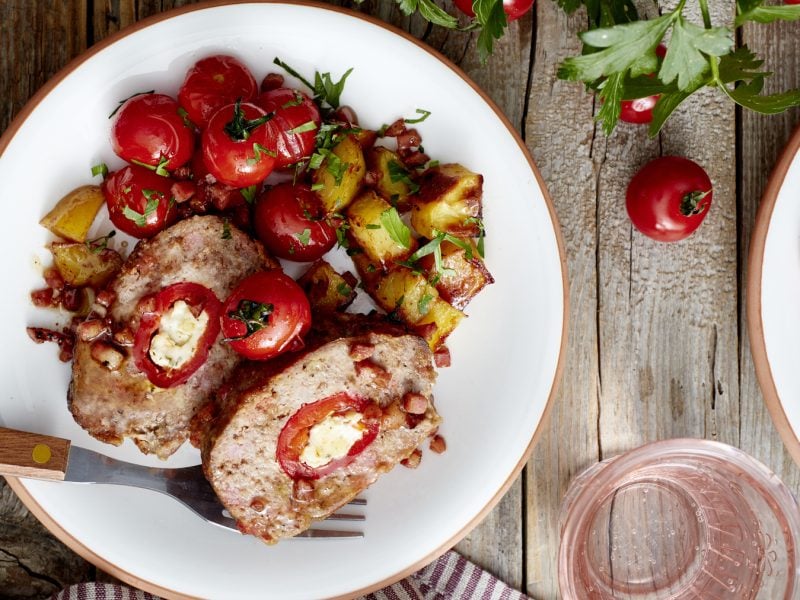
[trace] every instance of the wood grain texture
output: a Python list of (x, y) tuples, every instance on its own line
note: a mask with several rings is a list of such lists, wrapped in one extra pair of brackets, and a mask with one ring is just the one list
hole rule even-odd
[(62, 439), (30, 432), (24, 432), (0, 427), (0, 474), (54, 480), (63, 480), (66, 472), (70, 445), (70, 441)]

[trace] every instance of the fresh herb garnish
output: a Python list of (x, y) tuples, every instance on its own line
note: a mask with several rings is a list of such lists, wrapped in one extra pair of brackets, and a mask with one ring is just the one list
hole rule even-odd
[(393, 183), (402, 182), (408, 187), (410, 193), (415, 193), (419, 191), (420, 187), (416, 182), (411, 179), (408, 171), (398, 162), (394, 160), (390, 160), (387, 165), (388, 171), (390, 178)]
[(351, 286), (344, 282), (340, 282), (337, 287), (337, 293), (341, 296), (346, 298), (350, 296), (353, 290)]
[(347, 170), (350, 166), (350, 164), (341, 160), (339, 156), (332, 152), (328, 152), (326, 158), (326, 169), (334, 178), (336, 186), (340, 185)]
[(252, 204), (254, 203), (257, 190), (257, 185), (253, 183), (253, 185), (240, 189), (240, 192), (248, 204)]
[(232, 319), (242, 322), (246, 327), (246, 333), (242, 336), (231, 338), (226, 338), (225, 341), (234, 341), (243, 339), (264, 328), (269, 324), (269, 318), (275, 308), (272, 303), (263, 303), (245, 299), (239, 301), (235, 311), (228, 312), (227, 316)]
[(413, 124), (420, 123), (426, 120), (431, 114), (431, 112), (423, 109), (416, 109), (416, 113), (421, 115), (420, 117), (411, 119), (412, 118), (404, 118), (404, 122), (408, 124)]
[(179, 107), (177, 110), (178, 115), (181, 117), (185, 126), (193, 130), (195, 127), (194, 123), (190, 119), (187, 111), (183, 107)]
[(380, 229), (383, 227), (381, 225), (373, 223), (369, 223), (364, 227), (369, 230), (375, 230)]
[(131, 160), (132, 163), (137, 165), (148, 169), (155, 172), (158, 175), (165, 177), (169, 177), (170, 173), (166, 168), (166, 166), (169, 162), (169, 158), (162, 156), (159, 160), (158, 164), (154, 166), (134, 159)]
[(339, 108), (341, 96), (347, 77), (352, 73), (353, 67), (347, 70), (338, 82), (333, 80), (329, 72), (323, 73), (315, 72), (313, 84), (294, 69), (276, 56), (273, 62), (284, 69), (291, 75), (295, 77), (313, 91), (314, 95), (314, 101), (318, 103), (325, 114)]
[(302, 104), (305, 98), (300, 92), (294, 90), (294, 99), (286, 102), (280, 107), (283, 109), (298, 106)]
[(418, 311), (420, 315), (425, 316), (429, 312), (430, 308), (430, 304), (434, 297), (433, 295), (429, 294), (425, 294), (418, 300)]
[(108, 247), (109, 241), (112, 238), (116, 235), (116, 230), (111, 230), (108, 234), (96, 238), (92, 240), (87, 240), (85, 244), (89, 250), (93, 253), (98, 254), (104, 250)]
[(316, 130), (317, 126), (316, 121), (310, 120), (294, 128), (288, 130), (287, 133), (292, 134), (298, 134)]
[(143, 213), (139, 213), (126, 205), (123, 209), (123, 215), (127, 218), (135, 223), (139, 227), (143, 227), (147, 225), (147, 220), (158, 208), (160, 201), (164, 197), (162, 193), (156, 190), (144, 189), (142, 193), (146, 200), (146, 205)]
[(411, 246), (411, 232), (407, 225), (402, 220), (396, 208), (392, 207), (381, 213), (380, 218), (381, 224), (393, 241), (404, 248), (409, 249)]
[(295, 233), (294, 235), (303, 246), (309, 245), (311, 232), (309, 228), (305, 228), (301, 233)]
[(124, 99), (119, 101), (117, 107), (113, 111), (108, 117), (110, 119), (117, 113), (124, 103), (133, 98), (140, 95), (153, 94), (156, 90), (148, 90), (150, 91), (138, 92), (134, 93), (128, 97)]
[(93, 177), (99, 175), (105, 178), (109, 171), (107, 165), (104, 163), (100, 163), (91, 167), (91, 173)]
[(221, 237), (221, 239), (227, 240), (232, 238), (232, 234), (229, 221), (226, 217), (223, 221), (223, 231)]
[(256, 142), (254, 142), (253, 145), (254, 156), (247, 159), (246, 161), (248, 165), (252, 165), (257, 163), (261, 160), (263, 155), (266, 155), (273, 158), (277, 157), (277, 153), (271, 150)]

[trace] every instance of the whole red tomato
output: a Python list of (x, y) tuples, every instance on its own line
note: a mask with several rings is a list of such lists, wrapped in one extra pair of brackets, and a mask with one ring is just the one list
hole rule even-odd
[(302, 337), (308, 332), (311, 322), (310, 304), (302, 289), (293, 279), (279, 270), (270, 270), (251, 275), (239, 283), (224, 304), (221, 325), (226, 340), (235, 351), (252, 360), (262, 360), (271, 358), (283, 352), (303, 348)]
[(194, 132), (184, 121), (178, 112), (180, 107), (173, 98), (160, 94), (140, 94), (129, 99), (121, 106), (111, 130), (111, 141), (114, 152), (128, 162), (137, 162), (171, 171), (185, 164), (193, 155), (195, 138)]
[(260, 183), (272, 172), (275, 164), (275, 152), (269, 148), (274, 146), (269, 130), (264, 126), (272, 116), (256, 105), (237, 101), (221, 108), (213, 115), (202, 135), (202, 154), (204, 163), (210, 174), (223, 183), (239, 188), (243, 188)]
[(255, 206), (253, 219), (256, 232), (259, 238), (269, 251), (280, 258), (302, 262), (317, 260), (334, 246), (337, 238), (335, 229), (328, 221), (318, 196), (305, 184), (294, 185), (289, 181), (266, 190), (258, 199)]
[(106, 200), (110, 218), (117, 228), (133, 236), (141, 238), (151, 237), (171, 224), (177, 217), (172, 192), (174, 182), (171, 178), (158, 175), (147, 168), (135, 165), (129, 165), (110, 174), (103, 182), (101, 187)]
[[(169, 388), (183, 383), (206, 362), (210, 348), (220, 332), (220, 316), (222, 305), (213, 291), (199, 284), (191, 282), (181, 282), (170, 285), (154, 295), (145, 304), (151, 306), (142, 316), (134, 339), (133, 354), (135, 364), (148, 378), (151, 383), (162, 388)], [(179, 301), (185, 303), (197, 319), (205, 312), (206, 318), (206, 326), (198, 336), (193, 353), (177, 363), (174, 357), (158, 359), (158, 355), (152, 349), (156, 336), (161, 333), (161, 322), (163, 317), (173, 310)], [(170, 339), (169, 333), (166, 339)]]
[[(621, 101), (621, 111), (620, 118), (622, 121), (634, 124), (646, 124), (652, 122), (653, 116), (653, 110), (660, 96), (658, 95), (652, 95), (640, 99), (626, 100)], [(656, 54), (659, 59), (663, 59), (666, 54), (667, 49), (663, 44), (659, 44), (656, 49)]]
[[(320, 400), (302, 405), (287, 421), (279, 434), (276, 451), (276, 456), (281, 467), (287, 475), (293, 479), (310, 479), (315, 480), (349, 464), (375, 440), (380, 430), (381, 410), (375, 402), (351, 395), (345, 392), (341, 392)], [(330, 416), (346, 415), (349, 413), (358, 413), (360, 425), (363, 431), (361, 438), (355, 441), (344, 456), (334, 458), (325, 464), (315, 467), (309, 466), (300, 458), (308, 442), (310, 430)]]
[(700, 225), (708, 212), (713, 198), (711, 181), (702, 167), (687, 158), (672, 156), (666, 156), (655, 159), (644, 166), (631, 180), (628, 186), (626, 196), (626, 208), (633, 225), (644, 234), (658, 241), (671, 242), (682, 240), (692, 234)]
[(283, 87), (262, 92), (254, 102), (268, 113), (274, 113), (274, 117), (266, 124), (271, 133), (271, 137), (274, 143), (271, 149), (277, 153), (275, 168), (284, 168), (311, 156), (315, 148), (315, 140), (321, 121), (320, 113), (316, 104), (305, 93), (289, 88)]
[(212, 116), (218, 109), (239, 99), (247, 102), (255, 98), (258, 90), (256, 81), (248, 68), (235, 57), (224, 55), (215, 55), (200, 60), (191, 67), (179, 91), (178, 98), (180, 104), (186, 111), (189, 119), (201, 129), (205, 127)]
[[(519, 18), (529, 11), (534, 3), (534, 0), (503, 0), (503, 7), (509, 21), (515, 20)], [(475, 16), (473, 9), (473, 0), (455, 0), (456, 6), (465, 14), (471, 17)]]

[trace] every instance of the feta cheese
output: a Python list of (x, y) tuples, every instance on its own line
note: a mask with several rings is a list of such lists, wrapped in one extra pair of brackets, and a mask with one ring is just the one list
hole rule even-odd
[(365, 428), (361, 422), (361, 414), (352, 410), (343, 415), (329, 415), (310, 429), (308, 442), (300, 456), (300, 460), (310, 467), (315, 468), (325, 465), (333, 460), (344, 457), (355, 443), (363, 437)]
[(177, 300), (172, 307), (161, 316), (158, 332), (152, 338), (149, 350), (149, 354), (154, 363), (162, 367), (175, 369), (180, 367), (194, 356), (200, 339), (205, 331), (209, 319), (208, 315), (204, 310), (198, 317), (194, 316), (188, 304), (181, 300)]

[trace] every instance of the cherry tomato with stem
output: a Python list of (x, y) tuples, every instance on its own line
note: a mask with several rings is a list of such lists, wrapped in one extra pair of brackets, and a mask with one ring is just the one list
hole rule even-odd
[[(513, 21), (518, 19), (528, 12), (534, 4), (534, 0), (503, 0), (503, 8), (509, 21)], [(476, 16), (473, 9), (473, 0), (455, 0), (455, 4), (459, 10), (468, 16), (472, 17)]]
[(285, 168), (311, 156), (315, 150), (317, 133), (321, 122), (320, 112), (316, 104), (303, 92), (291, 88), (282, 87), (262, 92), (254, 102), (268, 113), (274, 113), (274, 117), (267, 123), (267, 127), (271, 132), (270, 136), (273, 142), (272, 150), (277, 154), (275, 168)]
[(119, 111), (112, 127), (111, 136), (112, 147), (115, 153), (128, 162), (151, 166), (157, 169), (159, 174), (165, 174), (187, 163), (193, 155), (195, 142), (195, 133), (178, 112), (180, 107), (175, 99), (162, 94), (149, 93), (137, 95), (124, 102)]
[(235, 57), (224, 55), (214, 55), (200, 60), (190, 68), (179, 91), (178, 98), (180, 104), (186, 112), (189, 119), (200, 129), (205, 128), (209, 120), (218, 109), (239, 99), (245, 102), (253, 100), (258, 92), (257, 83), (249, 69)]
[(222, 331), (226, 341), (236, 352), (252, 360), (266, 360), (287, 351), (298, 350), (303, 347), (303, 336), (308, 332), (311, 322), (310, 304), (301, 287), (290, 277), (279, 270), (270, 270), (254, 274), (241, 281), (225, 302), (221, 321)]
[(204, 163), (210, 174), (220, 182), (238, 188), (244, 188), (260, 183), (269, 176), (275, 166), (275, 152), (269, 148), (274, 146), (269, 130), (265, 125), (273, 116), (254, 104), (237, 102), (220, 108), (212, 117), (202, 135), (201, 149)]
[(258, 237), (271, 253), (281, 258), (301, 262), (317, 260), (334, 246), (337, 240), (335, 227), (329, 222), (317, 194), (307, 185), (285, 182), (268, 189), (257, 199), (254, 210), (253, 223)]
[(176, 183), (169, 177), (162, 176), (147, 168), (136, 165), (129, 165), (110, 174), (103, 182), (101, 188), (105, 197), (111, 221), (119, 229), (135, 237), (144, 238), (151, 237), (174, 222), (177, 216), (171, 187)]
[[(208, 354), (220, 331), (220, 317), (222, 305), (214, 292), (202, 285), (191, 282), (180, 282), (166, 287), (152, 297), (144, 299), (142, 304), (147, 307), (141, 317), (139, 326), (134, 337), (133, 356), (135, 365), (145, 374), (150, 382), (161, 388), (169, 388), (186, 382), (207, 360)], [(161, 320), (174, 311), (179, 302), (185, 303), (194, 318), (205, 321), (204, 329), (195, 337), (193, 352), (180, 360), (177, 353), (173, 356), (161, 356), (153, 347), (159, 335), (175, 347), (181, 344), (191, 343), (189, 339), (184, 338), (177, 340), (161, 331)]]
[(681, 240), (692, 234), (700, 225), (708, 213), (713, 197), (711, 182), (705, 170), (696, 163), (686, 158), (674, 156), (664, 156), (649, 162), (632, 178), (628, 186), (626, 196), (626, 208), (633, 225), (645, 235), (657, 241), (672, 242)]
[[(375, 403), (360, 397), (353, 396), (345, 392), (341, 392), (320, 400), (302, 405), (287, 421), (279, 434), (276, 453), (277, 459), (285, 473), (293, 479), (318, 479), (353, 462), (377, 437), (380, 427), (381, 410)], [(309, 433), (312, 428), (330, 416), (344, 416), (357, 412), (359, 428), (363, 431), (361, 438), (357, 439), (343, 456), (334, 458), (322, 465), (314, 467), (309, 465), (302, 460), (302, 454), (309, 440)]]

